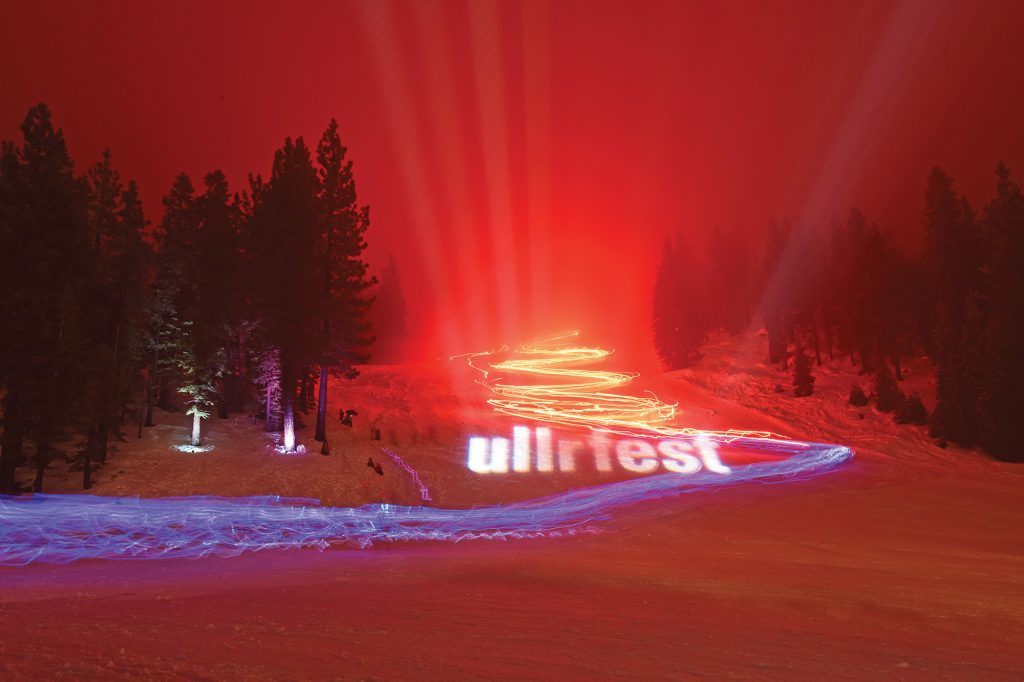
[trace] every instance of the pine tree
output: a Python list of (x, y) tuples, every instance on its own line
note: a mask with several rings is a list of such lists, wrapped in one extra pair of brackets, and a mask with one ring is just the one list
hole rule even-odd
[(895, 422), (901, 424), (924, 425), (928, 424), (928, 413), (919, 394), (913, 393), (900, 405), (896, 413)]
[(256, 353), (253, 381), (261, 387), (264, 398), (262, 407), (265, 424), (265, 431), (269, 432), (280, 431), (282, 427), (282, 416), (280, 357), (277, 348), (268, 348)]
[(700, 347), (712, 325), (706, 290), (702, 285), (703, 278), (691, 249), (682, 242), (681, 236), (677, 235), (675, 240), (666, 239), (662, 259), (657, 270), (654, 293), (653, 326), (656, 349), (664, 364), (671, 369), (688, 367), (701, 358)]
[(932, 297), (936, 307), (935, 358), (937, 385), (937, 404), (932, 416), (932, 433), (967, 446), (974, 444), (978, 431), (979, 368), (983, 344), (984, 319), (981, 280), (983, 247), (970, 204), (954, 192), (952, 179), (936, 167), (930, 175), (926, 196), (926, 256), (931, 278)]
[(795, 397), (804, 397), (812, 395), (815, 379), (812, 373), (812, 362), (810, 356), (804, 351), (802, 347), (798, 347), (795, 354), (793, 379), (794, 393)]
[(879, 362), (874, 376), (874, 396), (877, 408), (883, 412), (896, 412), (901, 406), (905, 399), (887, 362)]
[(997, 177), (996, 198), (985, 208), (984, 227), (991, 249), (987, 267), (990, 310), (985, 331), (985, 358), (981, 368), (983, 383), (979, 404), (982, 431), (981, 442), (988, 451), (1002, 459), (1022, 461), (1024, 456), (1015, 433), (1019, 409), (1018, 397), (1024, 384), (1024, 267), (1024, 196), (1005, 165), (1000, 163), (996, 169)]
[(863, 407), (869, 404), (868, 398), (863, 389), (858, 385), (852, 385), (848, 397), (848, 403), (853, 406), (859, 407)]
[(144, 283), (147, 272), (148, 251), (142, 234), (146, 224), (137, 186), (132, 180), (125, 188), (113, 166), (110, 151), (105, 151), (102, 158), (88, 173), (89, 195), (88, 221), (90, 233), (92, 267), (88, 299), (90, 306), (87, 320), (90, 362), (84, 367), (88, 381), (83, 393), (90, 407), (86, 441), (80, 455), (82, 463), (84, 487), (90, 488), (93, 465), (106, 462), (111, 435), (120, 436), (124, 410), (133, 399), (141, 362), (145, 304)]
[(364, 294), (376, 281), (367, 275), (367, 264), (360, 258), (366, 247), (365, 235), (369, 225), (369, 207), (357, 205), (357, 196), (351, 161), (346, 159), (347, 149), (341, 144), (336, 120), (332, 119), (318, 143), (317, 158), (319, 166), (319, 205), (321, 213), (322, 271), (323, 280), (322, 303), (324, 313), (321, 322), (322, 341), (315, 439), (323, 442), (326, 438), (328, 372), (332, 367), (341, 375), (352, 378), (357, 374), (354, 364), (366, 361), (370, 343), (368, 315), (371, 299)]
[(80, 414), (81, 368), (86, 360), (86, 319), (89, 312), (87, 295), (92, 263), (86, 213), (87, 187), (74, 177), (74, 168), (61, 130), (54, 128), (49, 110), (44, 103), (31, 108), (21, 126), (23, 141), (20, 147), (5, 141), (0, 156), (0, 314), (5, 330), (0, 336), (0, 378), (4, 385), (4, 430), (0, 446), (0, 492), (19, 492), (15, 469), (22, 463), (26, 438), (34, 442), (39, 476), (39, 461), (45, 466), (57, 443), (65, 439)]
[(159, 395), (157, 403), (163, 410), (168, 408), (170, 385), (176, 381), (182, 364), (181, 357), (186, 351), (184, 343), (188, 318), (186, 311), (193, 306), (194, 283), (196, 279), (195, 255), (198, 248), (198, 226), (195, 191), (190, 179), (186, 174), (179, 174), (173, 181), (170, 189), (163, 199), (163, 214), (156, 236), (158, 250), (156, 258), (156, 275), (151, 298), (153, 302), (150, 311), (150, 332), (148, 338), (150, 389), (147, 423), (151, 423), (153, 390)]
[(286, 452), (296, 452), (294, 406), (301, 367), (318, 361), (322, 345), (321, 325), (322, 313), (317, 294), (323, 290), (323, 257), (321, 235), (321, 211), (318, 200), (319, 182), (308, 151), (301, 137), (293, 142), (289, 137), (275, 155), (271, 178), (254, 199), (253, 213), (249, 228), (253, 271), (260, 275), (249, 279), (261, 317), (265, 345), (280, 352), (282, 406), (284, 426), (283, 445)]

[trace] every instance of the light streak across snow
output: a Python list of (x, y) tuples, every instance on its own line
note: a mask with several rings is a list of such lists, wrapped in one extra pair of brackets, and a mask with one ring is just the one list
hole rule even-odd
[[(468, 365), (482, 374), (479, 382), (497, 396), (487, 401), (497, 412), (530, 420), (578, 427), (635, 437), (670, 438), (707, 437), (726, 444), (740, 438), (781, 438), (771, 432), (740, 430), (710, 431), (671, 425), (678, 417), (678, 404), (663, 402), (653, 395), (646, 397), (609, 393), (613, 389), (622, 387), (636, 379), (637, 374), (593, 369), (580, 369), (577, 365), (605, 360), (613, 351), (600, 348), (574, 345), (570, 342), (579, 335), (574, 331), (520, 346), (514, 350), (504, 347), (497, 351), (478, 352), (454, 356), (450, 360), (465, 358)], [(553, 383), (507, 383), (504, 374), (516, 374)]]
[(629, 505), (707, 489), (750, 482), (779, 483), (802, 479), (832, 470), (852, 457), (850, 449), (840, 446), (751, 439), (743, 447), (758, 447), (775, 453), (792, 455), (784, 460), (734, 466), (729, 477), (707, 472), (686, 476), (671, 473), (610, 483), (515, 503), (466, 509), (446, 509), (420, 506), (370, 505), (356, 508), (319, 506), (316, 501), (266, 497), (227, 498), (217, 497), (139, 498), (68, 495), (0, 496), (0, 565), (23, 565), (35, 562), (66, 563), (82, 559), (150, 559), (240, 555), (248, 551), (278, 548), (349, 546), (365, 549), (377, 542), (498, 540), (563, 536), (600, 531), (599, 523), (608, 521), (613, 510)]

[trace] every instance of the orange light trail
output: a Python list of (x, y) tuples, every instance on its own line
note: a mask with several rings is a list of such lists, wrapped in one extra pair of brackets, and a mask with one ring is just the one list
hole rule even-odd
[[(599, 362), (614, 352), (603, 348), (572, 345), (571, 341), (579, 336), (578, 330), (520, 346), (514, 350), (504, 347), (496, 351), (478, 352), (455, 356), (449, 359), (466, 358), (467, 364), (484, 375), (478, 382), (498, 396), (487, 401), (497, 412), (531, 420), (587, 428), (593, 430), (632, 436), (668, 438), (675, 437), (709, 437), (721, 442), (730, 442), (739, 438), (785, 439), (770, 432), (737, 430), (709, 431), (671, 425), (678, 415), (678, 404), (662, 402), (652, 392), (650, 398), (606, 392), (624, 386), (636, 378), (639, 374), (575, 368), (578, 364)], [(542, 379), (559, 378), (559, 383), (508, 384), (499, 373), (526, 375)], [(518, 357), (491, 362), (492, 357), (509, 353)]]

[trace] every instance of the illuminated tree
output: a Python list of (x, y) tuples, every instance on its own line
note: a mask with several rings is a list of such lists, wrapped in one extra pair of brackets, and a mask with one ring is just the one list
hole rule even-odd
[(187, 174), (178, 174), (162, 201), (164, 212), (156, 234), (158, 250), (156, 261), (156, 278), (151, 296), (150, 319), (150, 332), (148, 337), (149, 363), (149, 388), (147, 398), (147, 424), (152, 424), (152, 391), (157, 391), (159, 398), (157, 402), (162, 409), (168, 408), (169, 385), (177, 380), (181, 362), (181, 356), (185, 351), (185, 324), (188, 320), (185, 308), (191, 305), (194, 261), (198, 240), (195, 190)]
[(189, 322), (184, 325), (183, 349), (177, 359), (181, 376), (181, 384), (177, 390), (186, 396), (186, 414), (192, 416), (192, 424), (190, 444), (194, 447), (201, 446), (201, 421), (209, 417), (217, 392), (214, 382), (221, 374), (222, 364), (218, 349), (207, 340), (202, 339), (203, 331), (193, 327), (193, 323)]
[(316, 361), (320, 354), (322, 334), (321, 325), (322, 316), (316, 294), (324, 289), (321, 214), (318, 197), (319, 183), (309, 152), (301, 137), (293, 142), (289, 137), (275, 155), (271, 177), (254, 198), (253, 213), (248, 230), (251, 253), (251, 286), (262, 323), (262, 335), (266, 347), (274, 349), (280, 354), (282, 407), (284, 426), (284, 448), (286, 452), (296, 452), (294, 409), (296, 389), (301, 368)]
[(279, 351), (275, 348), (268, 348), (256, 353), (255, 371), (253, 377), (253, 381), (263, 388), (264, 402), (263, 407), (264, 411), (265, 429), (268, 432), (280, 431), (282, 427), (281, 402), (281, 379)]
[(237, 252), (235, 219), (224, 174), (216, 170), (204, 178), (205, 192), (196, 198), (190, 178), (183, 174), (176, 177), (164, 202), (161, 239), (162, 244), (152, 317), (151, 343), (154, 372), (165, 382), (178, 382), (177, 390), (186, 396), (187, 414), (193, 416), (191, 446), (201, 445), (201, 422), (210, 416), (215, 401), (220, 395), (215, 382), (224, 374), (224, 346), (234, 290), (231, 274)]

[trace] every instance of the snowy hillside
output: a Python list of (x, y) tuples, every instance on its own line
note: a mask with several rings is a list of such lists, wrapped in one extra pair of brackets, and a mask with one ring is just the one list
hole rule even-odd
[[(1024, 640), (1024, 550), (1019, 529), (1024, 497), (1021, 470), (972, 452), (937, 448), (918, 427), (896, 426), (889, 415), (846, 406), (846, 393), (857, 372), (840, 364), (819, 370), (815, 396), (793, 398), (784, 374), (763, 363), (763, 339), (753, 336), (714, 339), (700, 365), (690, 370), (637, 380), (636, 386), (680, 403), (683, 421), (700, 427), (765, 429), (800, 438), (842, 442), (857, 449), (855, 461), (821, 478), (769, 486), (743, 485), (620, 509), (594, 535), (521, 541), (391, 545), (368, 551), (267, 551), (235, 558), (146, 562), (81, 561), (69, 566), (0, 567), (3, 645), (22, 655), (0, 661), (0, 670), (13, 678), (197, 678), (214, 669), (218, 678), (267, 679), (321, 677), (329, 666), (343, 679), (464, 678), (544, 679), (689, 677), (775, 679), (1015, 680), (1024, 673), (1019, 644)], [(418, 489), (370, 440), (371, 427), (420, 474), (438, 505), (456, 506), (525, 498), (601, 480), (595, 473), (495, 478), (468, 474), (464, 459), (467, 434), (505, 432), (510, 424), (489, 414), (484, 393), (464, 368), (440, 362), (429, 366), (366, 367), (358, 381), (333, 385), (332, 403), (359, 410), (354, 428), (331, 421), (331, 454), (281, 455), (249, 417), (209, 423), (210, 452), (187, 454), (174, 448), (187, 440), (187, 417), (170, 413), (140, 441), (128, 440), (101, 473), (94, 493), (107, 495), (274, 494), (322, 498), (333, 505), (385, 500), (418, 504)], [(906, 383), (928, 396), (926, 375), (911, 362)], [(75, 491), (77, 477), (54, 476), (63, 490)], [(384, 477), (365, 466), (370, 456), (383, 464)]]
[[(298, 434), (307, 451), (290, 456), (275, 451), (280, 434), (265, 433), (252, 415), (236, 415), (226, 420), (213, 418), (205, 422), (205, 451), (183, 452), (191, 419), (180, 413), (158, 412), (158, 424), (136, 439), (134, 425), (96, 478), (94, 494), (157, 496), (208, 494), (235, 496), (262, 495), (315, 498), (327, 504), (348, 506), (380, 501), (402, 504), (422, 504), (422, 494), (412, 477), (379, 446), (386, 446), (414, 470), (430, 491), (432, 505), (465, 506), (521, 499), (610, 480), (584, 468), (572, 474), (489, 478), (470, 475), (465, 468), (467, 440), (474, 435), (509, 435), (514, 420), (494, 414), (486, 402), (489, 392), (474, 381), (478, 376), (461, 362), (440, 360), (426, 365), (366, 366), (355, 381), (332, 380), (328, 437), (331, 455), (320, 455), (320, 444), (311, 439), (313, 414), (305, 415), (306, 426)], [(925, 427), (894, 424), (893, 415), (878, 412), (873, 406), (855, 408), (846, 402), (851, 384), (857, 383), (870, 393), (870, 377), (861, 375), (845, 358), (814, 368), (816, 383), (814, 396), (794, 398), (791, 375), (766, 362), (765, 338), (752, 332), (737, 337), (717, 336), (706, 346), (704, 359), (692, 368), (658, 376), (641, 376), (623, 390), (635, 394), (648, 390), (679, 405), (678, 425), (715, 430), (733, 429), (762, 430), (801, 440), (842, 444), (854, 448), (860, 458), (887, 460), (899, 470), (908, 465), (962, 471), (1018, 473), (1016, 468), (1000, 464), (979, 453), (937, 446)], [(921, 394), (930, 408), (934, 391), (927, 358), (908, 361), (902, 390)], [(65, 468), (48, 475), (46, 492), (79, 492), (80, 475)], [(336, 419), (341, 408), (358, 410), (351, 428)], [(386, 474), (380, 477), (366, 463), (371, 458), (383, 465)]]

